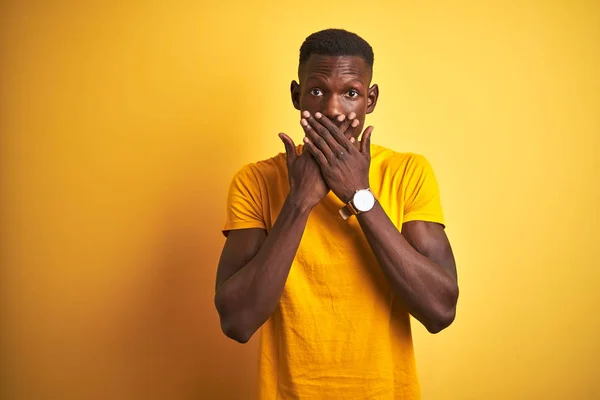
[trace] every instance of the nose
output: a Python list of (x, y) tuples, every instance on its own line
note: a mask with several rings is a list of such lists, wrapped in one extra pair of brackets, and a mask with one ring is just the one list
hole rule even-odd
[(323, 108), (322, 113), (331, 119), (334, 119), (341, 114), (343, 114), (343, 109), (338, 95), (330, 95), (327, 101), (324, 105), (324, 110)]

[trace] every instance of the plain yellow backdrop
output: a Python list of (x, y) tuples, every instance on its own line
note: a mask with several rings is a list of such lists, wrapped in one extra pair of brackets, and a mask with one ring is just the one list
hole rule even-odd
[(289, 99), (289, 83), (296, 75), (299, 46), (307, 35), (322, 28), (339, 27), (355, 31), (371, 42), (375, 52), (375, 82), (380, 85), (379, 105), (367, 122), (374, 125), (373, 142), (395, 149), (426, 154), (438, 175), (450, 238), (456, 253), (461, 291), (456, 322), (440, 335), (430, 335), (415, 322), (416, 353), (425, 400), (486, 399), (599, 399), (598, 364), (600, 353), (600, 234), (600, 178), (600, 4), (596, 1), (462, 1), (456, 2), (370, 1), (241, 2), (205, 2), (2, 2), (0, 17), (1, 324), (1, 397), (12, 400), (251, 399), (256, 380), (256, 338), (243, 347), (224, 338), (212, 302), (228, 181), (243, 164), (272, 156), (284, 149), (276, 134), (282, 131), (301, 141), (299, 118)]

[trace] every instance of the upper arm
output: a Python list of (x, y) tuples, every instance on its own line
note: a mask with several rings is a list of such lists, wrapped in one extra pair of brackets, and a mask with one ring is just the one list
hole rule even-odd
[(240, 169), (233, 178), (230, 184), (227, 198), (226, 217), (226, 221), (222, 231), (227, 237), (229, 232), (240, 231), (255, 228), (266, 229), (267, 227), (264, 216), (267, 211), (265, 200), (267, 196), (265, 192), (264, 187), (254, 165), (249, 164)]
[(422, 221), (409, 221), (402, 224), (402, 234), (412, 247), (420, 253), (441, 267), (449, 273), (456, 279), (457, 275), (455, 260), (449, 240), (442, 225), (438, 223)]
[(426, 158), (420, 155), (415, 155), (407, 171), (405, 192), (404, 193), (405, 207), (402, 228), (402, 234), (415, 250), (440, 266), (456, 278), (456, 266), (452, 249), (444, 228), (444, 217), (438, 183), (432, 167)]
[(408, 166), (404, 172), (402, 190), (401, 195), (404, 201), (403, 205), (404, 209), (402, 221), (404, 223), (411, 221), (424, 221), (436, 223), (444, 225), (444, 217), (438, 183), (435, 174), (431, 165), (425, 157), (420, 155), (414, 155), (410, 161)]
[(242, 229), (229, 231), (221, 255), (217, 271), (216, 284), (216, 291), (226, 281), (241, 269), (256, 256), (267, 236), (266, 230), (258, 228), (252, 228), (250, 229)]
[(226, 221), (222, 231), (227, 238), (221, 255), (217, 271), (216, 284), (217, 289), (252, 259), (258, 252), (267, 235), (266, 226), (264, 219), (263, 200), (264, 196), (254, 165), (246, 165), (235, 174), (230, 185), (227, 200), (227, 208)]

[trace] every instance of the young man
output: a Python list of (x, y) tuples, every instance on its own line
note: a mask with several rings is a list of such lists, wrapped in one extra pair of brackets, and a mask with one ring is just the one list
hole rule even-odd
[(378, 96), (378, 86), (371, 85), (373, 54), (371, 46), (357, 35), (343, 30), (330, 29), (311, 34), (300, 48), (299, 81), (291, 84), (292, 103), (301, 113), (301, 126), (305, 133), (304, 146), (296, 146), (286, 134), (279, 134), (287, 153), (243, 167), (235, 176), (230, 188), (224, 233), (227, 237), (218, 268), (215, 301), (224, 334), (243, 344), (262, 326), (260, 361), (260, 399), (417, 399), (420, 395), (413, 351), (409, 313), (434, 334), (450, 325), (454, 319), (458, 293), (455, 261), (445, 231), (438, 186), (432, 169), (424, 157), (410, 153), (399, 153), (370, 143), (373, 126), (363, 130), (366, 115), (374, 111)]

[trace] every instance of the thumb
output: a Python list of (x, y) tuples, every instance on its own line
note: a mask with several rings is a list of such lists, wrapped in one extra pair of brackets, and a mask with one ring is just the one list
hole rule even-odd
[(360, 152), (366, 155), (370, 155), (370, 151), (371, 135), (373, 130), (373, 126), (368, 126), (370, 127), (366, 128), (362, 135), (360, 146)]
[(284, 144), (286, 152), (287, 160), (288, 167), (295, 162), (295, 161), (298, 156), (296, 152), (295, 145), (292, 139), (284, 133), (279, 133), (279, 137), (282, 141)]

